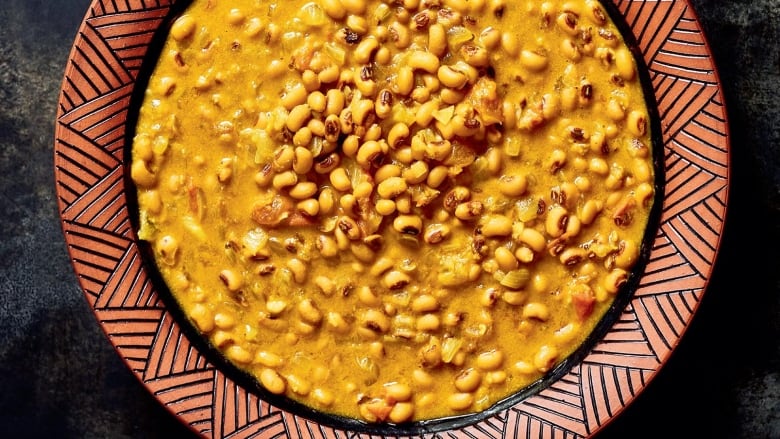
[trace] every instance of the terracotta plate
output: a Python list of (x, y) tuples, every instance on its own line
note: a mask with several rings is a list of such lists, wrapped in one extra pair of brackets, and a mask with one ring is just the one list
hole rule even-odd
[[(323, 424), (270, 404), (217, 368), (187, 335), (157, 291), (140, 253), (130, 216), (124, 166), (131, 101), (141, 69), (157, 29), (164, 24), (177, 0), (93, 0), (76, 38), (65, 71), (59, 102), (54, 146), (56, 187), (64, 234), (79, 283), (102, 328), (121, 357), (159, 402), (195, 431), (208, 438), (273, 437), (348, 437), (357, 433), (347, 428)], [(643, 390), (667, 359), (694, 316), (709, 281), (722, 233), (727, 202), (729, 171), (729, 136), (722, 92), (704, 35), (688, 0), (611, 0), (635, 39), (648, 70), (647, 79), (657, 104), (665, 190), (658, 229), (650, 245), (649, 258), (634, 293), (587, 352), (538, 392), (479, 418), (448, 427), (448, 435), (469, 437), (574, 438), (590, 436), (616, 416)], [(433, 435), (427, 428), (413, 433)]]

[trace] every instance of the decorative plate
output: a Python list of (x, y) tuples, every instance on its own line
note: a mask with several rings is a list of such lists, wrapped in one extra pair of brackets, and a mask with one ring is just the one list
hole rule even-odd
[[(360, 433), (318, 423), (269, 404), (221, 372), (191, 341), (158, 294), (142, 258), (131, 223), (124, 166), (128, 117), (139, 73), (157, 29), (165, 22), (177, 0), (93, 0), (77, 35), (64, 74), (57, 115), (54, 144), (56, 189), (64, 235), (80, 285), (101, 326), (123, 360), (160, 403), (198, 434), (210, 438), (277, 437), (349, 437)], [(723, 98), (707, 43), (688, 0), (611, 0), (632, 33), (649, 74), (660, 120), (665, 192), (660, 221), (643, 275), (621, 314), (577, 363), (548, 386), (512, 406), (443, 433), (456, 437), (582, 438), (593, 435), (625, 408), (647, 385), (667, 359), (692, 320), (708, 284), (722, 234), (727, 203), (729, 172), (729, 136)], [(436, 432), (420, 430), (419, 436), (435, 436)]]

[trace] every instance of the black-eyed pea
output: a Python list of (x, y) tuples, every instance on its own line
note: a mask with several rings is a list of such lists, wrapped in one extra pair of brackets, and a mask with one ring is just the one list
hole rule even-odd
[(635, 264), (639, 256), (639, 247), (635, 241), (630, 239), (628, 240), (621, 240), (618, 245), (618, 252), (614, 259), (615, 266), (621, 269), (627, 270)]
[(347, 13), (350, 14), (358, 15), (358, 16), (362, 15), (366, 12), (367, 6), (367, 2), (364, 0), (339, 0)]
[(331, 311), (325, 316), (325, 320), (327, 328), (338, 334), (344, 334), (349, 332), (350, 328), (349, 324), (343, 316), (343, 315), (337, 312)]
[(562, 109), (567, 112), (570, 112), (576, 109), (579, 104), (579, 93), (577, 88), (573, 86), (563, 87), (560, 93), (560, 104)]
[(547, 213), (545, 220), (545, 230), (548, 235), (554, 238), (560, 237), (565, 232), (570, 218), (566, 209), (562, 206), (556, 205), (551, 208)]
[(148, 169), (147, 164), (144, 160), (137, 159), (133, 161), (131, 168), (131, 179), (139, 186), (145, 188), (151, 188), (157, 185), (157, 178), (155, 174)]
[(361, 144), (355, 157), (359, 165), (363, 166), (365, 169), (373, 166), (381, 161), (385, 154), (381, 143), (374, 140), (370, 140)]
[(333, 210), (335, 206), (336, 200), (335, 195), (332, 189), (326, 187), (321, 190), (319, 196), (317, 200), (319, 204), (319, 212), (324, 215), (330, 214)]
[(239, 345), (233, 345), (228, 347), (225, 351), (225, 356), (230, 360), (236, 363), (243, 364), (248, 364), (252, 362), (253, 358), (252, 353), (243, 347)]
[(412, 396), (412, 390), (410, 386), (404, 383), (395, 382), (391, 382), (384, 385), (383, 389), (385, 396), (392, 399), (392, 400), (402, 402), (411, 400)]
[(307, 396), (311, 391), (312, 386), (309, 381), (297, 375), (293, 374), (290, 374), (285, 377), (289, 389), (296, 394), (303, 396)]
[(468, 82), (468, 77), (463, 73), (448, 65), (440, 66), (437, 72), (437, 76), (443, 86), (458, 90), (465, 86)]
[(528, 185), (526, 176), (521, 174), (514, 175), (505, 175), (499, 178), (498, 187), (499, 191), (504, 195), (510, 197), (519, 197), (525, 193)]
[(360, 314), (359, 319), (361, 326), (373, 332), (382, 334), (387, 333), (390, 328), (391, 322), (389, 318), (381, 311), (372, 308), (364, 311)]
[(430, 224), (426, 227), (423, 237), (424, 241), (429, 244), (436, 244), (440, 243), (446, 239), (450, 234), (451, 228), (445, 224), (436, 223)]
[(248, 20), (244, 26), (244, 33), (247, 37), (254, 38), (261, 34), (264, 29), (264, 23), (257, 17), (253, 17)]
[(395, 270), (391, 270), (384, 275), (382, 279), (382, 285), (386, 288), (390, 290), (395, 290), (403, 288), (411, 282), (411, 278), (405, 273), (401, 271)]
[(385, 199), (389, 199), (394, 198), (403, 193), (407, 190), (408, 186), (406, 180), (401, 177), (390, 177), (378, 184), (377, 189), (377, 194), (381, 197)]
[[(328, 121), (331, 116), (335, 116), (337, 121), (345, 105), (345, 95), (340, 89), (333, 88), (328, 90), (326, 96), (326, 105), (324, 110), (324, 114), (326, 118), (326, 134), (328, 134), (328, 129), (327, 127)], [(320, 76), (327, 71), (320, 72)]]
[(606, 291), (613, 294), (617, 293), (620, 289), (628, 280), (628, 272), (621, 268), (614, 268), (604, 277), (604, 281), (601, 283)]
[(518, 306), (522, 305), (526, 303), (528, 297), (528, 293), (524, 291), (504, 291), (501, 295), (501, 299), (506, 303), (513, 306)]
[(408, 65), (406, 65), (399, 68), (396, 74), (394, 83), (393, 84), (393, 91), (399, 95), (404, 96), (409, 96), (414, 87), (414, 71), (412, 67)]
[(176, 258), (178, 254), (179, 244), (178, 240), (171, 235), (164, 235), (156, 242), (156, 251), (161, 255), (161, 261), (168, 265), (174, 265), (176, 262)]
[(501, 370), (492, 371), (485, 374), (484, 380), (486, 384), (491, 385), (501, 385), (505, 383), (508, 379), (508, 375), (505, 371)]
[(314, 182), (308, 181), (303, 182), (296, 183), (289, 191), (289, 195), (293, 198), (297, 200), (303, 200), (308, 199), (312, 197), (317, 193), (318, 189), (318, 185)]
[(550, 280), (548, 276), (542, 273), (537, 273), (532, 276), (531, 282), (531, 286), (534, 291), (540, 292), (544, 292), (548, 290), (550, 286)]
[(538, 320), (543, 322), (548, 320), (550, 316), (550, 312), (548, 306), (540, 302), (531, 302), (524, 305), (522, 312), (522, 318), (527, 319), (533, 319)]
[(320, 210), (320, 205), (318, 201), (313, 198), (300, 201), (296, 206), (299, 212), (306, 216), (313, 217), (317, 216)]
[(472, 406), (474, 402), (474, 398), (473, 394), (465, 392), (460, 392), (449, 395), (447, 398), (447, 406), (451, 409), (455, 411), (463, 411), (468, 410)]
[(414, 70), (422, 70), (428, 73), (436, 73), (440, 64), (439, 58), (435, 54), (425, 51), (419, 50), (415, 50), (410, 52), (405, 63)]
[(429, 101), (431, 97), (432, 91), (426, 87), (419, 87), (415, 87), (411, 94), (411, 99), (418, 103), (425, 103)]
[(297, 305), (297, 310), (302, 320), (307, 323), (311, 325), (315, 326), (320, 324), (323, 318), (322, 312), (317, 308), (314, 302), (310, 299), (304, 299)]
[(503, 164), (504, 160), (503, 151), (499, 148), (490, 148), (486, 153), (486, 162), (488, 171), (493, 175), (500, 175), (503, 168)]
[(473, 368), (467, 368), (469, 369), (462, 370), (455, 378), (454, 384), (456, 389), (460, 392), (470, 393), (476, 391), (482, 383), (482, 374), (477, 370)]
[(562, 101), (561, 95), (554, 93), (547, 93), (542, 96), (541, 103), (542, 111), (542, 115), (545, 120), (552, 120), (560, 114), (562, 106)]
[(393, 222), (393, 228), (398, 232), (403, 234), (416, 236), (421, 234), (423, 229), (423, 222), (421, 217), (416, 215), (398, 215)]
[(417, 368), (412, 373), (412, 378), (413, 382), (417, 388), (422, 389), (430, 389), (434, 387), (435, 381), (434, 377), (429, 373), (423, 369)]
[(428, 27), (428, 51), (438, 57), (442, 57), (447, 51), (447, 35), (446, 30), (442, 24), (438, 23), (435, 23)]
[(512, 251), (506, 247), (500, 246), (495, 249), (494, 254), (494, 258), (499, 267), (502, 271), (507, 272), (517, 269), (519, 265), (518, 259)]
[[(650, 192), (644, 192), (641, 197), (637, 195), (637, 200), (644, 199), (647, 194), (652, 192), (652, 188), (649, 184), (652, 180), (652, 174), (653, 174), (651, 166), (648, 162), (640, 158), (636, 158), (633, 162), (633, 175), (636, 181), (642, 185), (646, 185)], [(639, 192), (638, 188), (636, 192)]]
[(378, 184), (392, 177), (398, 177), (402, 176), (402, 171), (400, 166), (396, 164), (387, 164), (378, 168), (374, 174), (374, 178), (373, 179), (376, 184)]
[(573, 40), (569, 38), (565, 38), (561, 43), (561, 54), (568, 59), (573, 62), (579, 62), (582, 58), (582, 54), (578, 45)]
[(549, 165), (548, 168), (552, 174), (557, 172), (564, 167), (567, 161), (567, 153), (560, 149), (554, 149), (551, 153), (548, 161)]
[(614, 62), (618, 73), (624, 81), (630, 81), (634, 79), (636, 75), (636, 71), (633, 56), (627, 48), (622, 48), (615, 51)]
[(333, 405), (335, 401), (335, 397), (333, 393), (329, 390), (321, 388), (314, 388), (311, 393), (311, 398), (319, 405), (323, 407), (329, 407)]
[(536, 369), (532, 363), (528, 361), (520, 360), (512, 364), (512, 370), (516, 372), (523, 375), (530, 375), (536, 373)]
[(426, 180), (426, 184), (430, 187), (435, 189), (442, 185), (447, 178), (449, 174), (448, 168), (443, 165), (433, 167), (429, 172)]
[(364, 305), (371, 307), (379, 307), (382, 303), (381, 297), (370, 286), (364, 285), (357, 288), (357, 296), (359, 301)]
[(230, 292), (235, 292), (239, 290), (243, 287), (244, 283), (243, 275), (239, 271), (232, 269), (223, 269), (219, 274), (219, 278), (227, 288)]
[(484, 210), (484, 206), (482, 202), (478, 201), (468, 201), (457, 205), (454, 213), (457, 218), (464, 221), (472, 221), (480, 217)]
[(634, 192), (634, 198), (643, 206), (649, 206), (652, 202), (655, 191), (653, 187), (649, 182), (643, 182), (637, 186)]
[(388, 415), (388, 419), (392, 422), (397, 424), (405, 422), (411, 420), (414, 414), (415, 407), (413, 403), (408, 401), (404, 402), (399, 402), (394, 404)]
[(227, 330), (231, 329), (235, 327), (236, 323), (235, 317), (231, 314), (226, 312), (219, 312), (214, 315), (214, 323), (216, 327), (222, 330)]
[(283, 394), (286, 390), (287, 386), (286, 383), (281, 375), (273, 369), (269, 368), (263, 368), (259, 375), (261, 384), (265, 387), (264, 388), (273, 394)]
[(175, 20), (170, 30), (170, 34), (173, 39), (180, 42), (187, 40), (194, 34), (197, 26), (196, 20), (190, 14), (184, 14)]
[(526, 245), (536, 252), (541, 252), (545, 250), (547, 244), (546, 239), (543, 234), (535, 229), (529, 227), (525, 227), (522, 231), (519, 236), (519, 240)]
[(369, 63), (374, 52), (378, 49), (380, 45), (378, 40), (374, 36), (370, 36), (365, 38), (358, 44), (353, 53), (353, 56), (356, 63), (361, 64), (365, 64)]
[(352, 184), (350, 179), (347, 173), (345, 168), (339, 167), (330, 172), (329, 179), (334, 189), (343, 192), (349, 192), (352, 188)]
[[(505, 237), (511, 235), (513, 230), (513, 222), (509, 217), (502, 215), (495, 214), (487, 217), (483, 220), (480, 229), (485, 237)], [(456, 208), (456, 217), (458, 212)]]
[(499, 46), (501, 42), (502, 36), (501, 32), (497, 29), (493, 27), (489, 26), (482, 30), (479, 35), (479, 41), (482, 46), (489, 50), (492, 50)]
[(280, 356), (274, 353), (266, 351), (258, 351), (254, 357), (254, 363), (270, 368), (277, 368), (284, 364), (284, 359)]
[(280, 315), (286, 310), (288, 306), (288, 302), (281, 298), (275, 297), (271, 297), (266, 303), (266, 309), (272, 318)]
[[(308, 92), (301, 82), (287, 88), (281, 97), (280, 100), (281, 105), (289, 111), (293, 110), (296, 106), (304, 104), (308, 97)], [(298, 110), (300, 116), (307, 110), (311, 111), (307, 107), (302, 109)]]
[(326, 296), (330, 296), (334, 294), (336, 287), (335, 283), (330, 277), (320, 275), (314, 278), (314, 283), (319, 289), (322, 294)]
[(568, 247), (559, 254), (559, 261), (565, 266), (570, 267), (578, 264), (582, 262), (587, 260), (588, 256), (588, 251), (582, 248), (578, 247)]
[(527, 69), (533, 72), (540, 72), (546, 69), (549, 63), (549, 60), (546, 54), (545, 54), (540, 51), (525, 50), (521, 50), (519, 60), (521, 65)]
[(470, 65), (476, 68), (481, 68), (489, 66), (490, 59), (487, 50), (482, 46), (471, 43), (466, 43), (461, 46), (459, 52), (463, 59)]
[(439, 330), (441, 326), (441, 322), (439, 316), (434, 313), (427, 313), (417, 318), (416, 323), (416, 330), (422, 332), (434, 332)]
[(578, 24), (579, 18), (579, 14), (569, 10), (565, 10), (557, 16), (556, 21), (557, 26), (566, 33), (571, 36), (576, 36), (579, 32)]
[(305, 262), (297, 258), (292, 258), (287, 261), (287, 267), (290, 271), (296, 283), (302, 284), (305, 283), (308, 271), (308, 268)]
[(528, 247), (524, 246), (520, 246), (514, 251), (514, 256), (518, 262), (526, 264), (530, 263), (534, 261), (535, 257), (534, 251)]
[(582, 206), (579, 217), (581, 223), (587, 226), (591, 225), (601, 211), (604, 207), (604, 203), (600, 200), (594, 200), (592, 199), (585, 202)]
[(603, 158), (597, 157), (593, 157), (589, 163), (588, 170), (592, 173), (603, 177), (608, 175), (610, 171), (610, 168), (607, 162)]
[(560, 328), (553, 333), (553, 337), (554, 341), (560, 345), (567, 344), (574, 340), (579, 332), (579, 327), (576, 323), (571, 322)]
[(484, 371), (489, 371), (496, 370), (502, 366), (504, 359), (504, 354), (499, 350), (494, 349), (487, 351), (481, 353), (476, 357), (475, 362), (476, 367)]
[(190, 317), (201, 332), (208, 333), (215, 329), (215, 321), (213, 314), (207, 306), (201, 303), (197, 303), (192, 306), (189, 312)]
[(409, 193), (405, 193), (398, 196), (395, 201), (396, 209), (400, 214), (405, 215), (410, 215), (412, 212), (412, 202), (411, 197)]
[(298, 183), (298, 178), (297, 174), (293, 171), (285, 171), (274, 175), (272, 181), (272, 185), (275, 189), (279, 190), (293, 186)]
[(227, 331), (219, 330), (215, 330), (211, 336), (211, 341), (213, 345), (219, 348), (223, 348), (231, 344), (236, 342), (234, 335)]
[(500, 292), (495, 288), (488, 288), (480, 293), (479, 298), (479, 302), (483, 307), (488, 308), (493, 307), (498, 300), (500, 296)]
[(387, 135), (387, 141), (388, 145), (392, 148), (396, 148), (400, 146), (408, 137), (410, 133), (409, 126), (402, 122), (398, 122), (391, 127)]
[(575, 215), (570, 215), (567, 223), (565, 231), (562, 237), (567, 239), (575, 237), (580, 233), (582, 229), (582, 225), (580, 219)]
[(539, 350), (534, 357), (533, 363), (537, 370), (544, 373), (548, 372), (554, 365), (558, 358), (559, 354), (558, 349), (551, 345), (542, 345)]
[(369, 272), (372, 276), (376, 277), (380, 276), (392, 268), (394, 264), (393, 259), (383, 256), (375, 260), (375, 262), (371, 266)]
[(433, 312), (438, 310), (440, 305), (438, 299), (434, 295), (428, 294), (422, 294), (422, 295), (415, 297), (412, 302), (411, 307), (412, 311), (419, 313), (424, 313)]
[(327, 15), (331, 18), (335, 20), (339, 20), (343, 19), (346, 15), (346, 8), (342, 4), (340, 0), (321, 0), (320, 4)]
[(618, 99), (612, 98), (607, 102), (606, 111), (606, 115), (612, 120), (616, 122), (622, 121), (626, 116), (626, 111), (622, 103)]
[(375, 208), (377, 213), (383, 216), (389, 216), (396, 212), (396, 203), (392, 200), (382, 199), (377, 201)]
[[(268, 68), (266, 70), (266, 75), (268, 79), (274, 79), (278, 78), (284, 74), (288, 71), (289, 62), (284, 62), (280, 60), (274, 59), (268, 64)], [(201, 76), (201, 79), (196, 87), (202, 89), (210, 87), (213, 84), (206, 78)]]

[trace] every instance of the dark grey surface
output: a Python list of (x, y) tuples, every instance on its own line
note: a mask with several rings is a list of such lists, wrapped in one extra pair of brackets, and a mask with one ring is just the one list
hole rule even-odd
[[(0, 263), (0, 437), (113, 438), (155, 438), (188, 437), (189, 431), (157, 404), (116, 355), (90, 311), (70, 265), (59, 224), (53, 180), (53, 132), (58, 93), (70, 47), (90, 0), (0, 0)], [(633, 404), (601, 433), (598, 438), (780, 438), (780, 171), (780, 0), (693, 0), (693, 4), (705, 30), (722, 79), (730, 123), (732, 150), (731, 187), (727, 226), (715, 272), (695, 319), (668, 363)]]

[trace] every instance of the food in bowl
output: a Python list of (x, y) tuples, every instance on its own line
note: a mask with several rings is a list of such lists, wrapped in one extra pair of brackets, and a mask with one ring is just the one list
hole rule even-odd
[(321, 411), (369, 422), (403, 423), (482, 411), (541, 378), (578, 348), (610, 306), (637, 264), (655, 193), (649, 113), (632, 53), (599, 1), (407, 0), (232, 1), (195, 0), (172, 24), (145, 91), (133, 139), (130, 174), (137, 188), (140, 239), (149, 242), (160, 274), (187, 318), (227, 360), (254, 378), (267, 393), (284, 396)]

